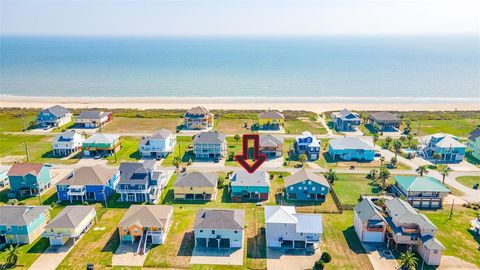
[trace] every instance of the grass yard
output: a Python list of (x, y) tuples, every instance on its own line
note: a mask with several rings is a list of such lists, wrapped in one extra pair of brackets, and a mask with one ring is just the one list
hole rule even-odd
[(19, 111), (18, 113), (1, 112), (0, 115), (0, 132), (20, 132), (22, 131), (24, 127), (23, 123), (25, 123), (25, 127), (28, 128), (31, 122), (35, 122), (37, 113), (35, 112), (26, 112), (25, 115), (25, 120), (23, 121)]
[(474, 184), (480, 184), (480, 176), (461, 176), (456, 178), (456, 181), (469, 188), (472, 188)]
[(139, 150), (139, 142), (140, 138), (138, 137), (122, 137), (121, 139), (122, 145), (121, 149), (115, 154), (107, 157), (109, 163), (112, 164), (119, 164), (122, 162), (134, 162), (138, 161), (141, 157)]
[(52, 131), (53, 132), (58, 133), (66, 131), (68, 129), (73, 128), (73, 127), (75, 124), (72, 116), (72, 120), (64, 125), (63, 125), (59, 127), (54, 128)]
[[(357, 203), (359, 198), (361, 194), (368, 194), (377, 193), (380, 191), (372, 183), (372, 181), (366, 178), (366, 175), (362, 174), (337, 174), (337, 180), (334, 182), (333, 187), (342, 204), (353, 205)], [(387, 179), (387, 183), (393, 183), (393, 178)]]
[(178, 156), (182, 158), (182, 163), (187, 163), (190, 158), (194, 159), (194, 155), (190, 152), (186, 152), (187, 148), (191, 143), (192, 145), (192, 137), (190, 136), (177, 136), (176, 139), (176, 145), (173, 153), (170, 154), (163, 160), (162, 165), (163, 167), (173, 166), (173, 163), (174, 157)]
[(467, 151), (467, 154), (465, 156), (466, 161), (480, 168), (480, 159), (478, 159), (474, 157), (469, 153)]
[(242, 154), (242, 142), (241, 138), (238, 142), (232, 137), (228, 137), (226, 138), (227, 144), (227, 154), (225, 162), (225, 165), (228, 166), (238, 167), (240, 166), (236, 161), (233, 156), (236, 155)]
[(311, 119), (305, 118), (296, 118), (298, 119), (290, 120), (286, 120), (284, 129), (287, 134), (300, 134), (304, 131), (308, 131), (312, 133), (313, 134), (327, 134), (327, 132), (323, 126), (318, 122), (312, 121)]
[[(255, 121), (252, 119), (248, 119), (240, 118), (236, 119), (220, 117), (216, 123), (216, 125), (214, 129), (220, 132), (224, 133), (228, 135), (236, 135), (236, 134), (240, 135), (246, 133), (253, 133), (250, 128), (254, 123)], [(246, 122), (248, 128), (244, 128)]]
[(109, 133), (153, 133), (158, 130), (164, 128), (168, 129), (175, 133), (177, 126), (181, 124), (183, 120), (180, 118), (138, 118), (116, 117), (114, 116), (113, 120), (104, 127), (102, 128), (102, 132)]
[[(379, 160), (374, 160), (369, 162), (363, 161), (362, 162), (356, 161), (334, 161), (331, 157), (328, 152), (322, 152), (319, 158), (315, 163), (324, 168), (329, 169), (347, 169), (354, 165), (355, 168), (368, 169), (372, 169), (379, 168), (381, 163)], [(405, 164), (401, 163), (402, 162), (397, 162), (397, 167), (394, 169), (401, 170), (410, 170), (411, 168)], [(391, 161), (387, 160), (383, 163), (386, 165), (389, 165)]]
[(480, 267), (480, 253), (478, 250), (480, 246), (480, 237), (475, 238), (469, 229), (471, 220), (475, 219), (480, 213), (479, 211), (466, 208), (457, 205), (454, 209), (453, 215), (451, 219), (449, 219), (450, 211), (450, 207), (445, 207), (445, 210), (431, 211), (421, 211), (439, 228), (436, 236), (447, 249), (441, 254), (446, 255), (454, 256)]
[(421, 122), (415, 120), (411, 122), (412, 132), (417, 133), (420, 122), (420, 128), (419, 136), (433, 134), (441, 132), (450, 134), (461, 137), (468, 137), (469, 132), (475, 129), (480, 123), (480, 119), (473, 119), (463, 118), (465, 119), (441, 120), (422, 120)]
[[(17, 264), (15, 269), (28, 269), (35, 261), (49, 246), (49, 241), (47, 238), (39, 237), (37, 240), (30, 244), (22, 245), (18, 247), (20, 252)], [(3, 249), (0, 250), (0, 266), (8, 261), (7, 260), (8, 255), (5, 249), (10, 245), (6, 245)]]

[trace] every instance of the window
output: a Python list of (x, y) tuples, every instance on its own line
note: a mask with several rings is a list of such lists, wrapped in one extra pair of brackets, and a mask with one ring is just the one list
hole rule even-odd
[(299, 185), (298, 190), (302, 190), (302, 187), (300, 186)]
[(308, 184), (309, 185), (313, 184), (312, 183), (309, 179)]
[(307, 187), (303, 187), (303, 190), (307, 190)]
[(438, 250), (434, 250), (433, 253), (436, 254), (438, 253)]
[(235, 230), (234, 233), (237, 234), (239, 232)]
[(215, 234), (215, 230), (213, 230), (212, 229), (211, 234)]
[(312, 187), (312, 191), (315, 191), (316, 189), (316, 187)]
[(292, 186), (291, 185), (290, 190), (293, 190), (295, 188)]
[(300, 233), (300, 236), (303, 236), (303, 233)]
[(203, 230), (200, 230), (200, 233), (203, 233)]

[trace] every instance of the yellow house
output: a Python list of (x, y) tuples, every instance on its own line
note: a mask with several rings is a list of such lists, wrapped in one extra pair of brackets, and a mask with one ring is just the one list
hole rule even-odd
[(278, 130), (283, 128), (284, 126), (285, 118), (283, 114), (278, 111), (274, 110), (268, 110), (258, 115), (258, 128), (264, 130)]
[(174, 188), (174, 199), (199, 200), (211, 200), (215, 199), (217, 192), (217, 187), (218, 175), (211, 173), (206, 173), (194, 172), (190, 173), (179, 174), (173, 186)]
[(94, 206), (88, 206), (77, 205), (73, 206), (67, 206), (48, 224), (42, 236), (49, 238), (50, 245), (65, 245), (67, 241), (71, 240), (75, 243), (81, 236), (84, 233), (92, 226), (96, 218), (96, 211)]

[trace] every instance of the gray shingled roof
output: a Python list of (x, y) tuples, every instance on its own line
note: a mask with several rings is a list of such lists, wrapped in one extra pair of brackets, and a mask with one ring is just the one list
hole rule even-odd
[(329, 187), (330, 187), (329, 183), (323, 175), (321, 175), (311, 172), (308, 171), (304, 168), (303, 168), (291, 175), (284, 178), (285, 184), (287, 187), (304, 181), (306, 180), (310, 180), (324, 186)]
[(268, 110), (259, 114), (258, 113), (258, 118), (261, 119), (265, 118), (272, 119), (285, 119), (284, 115), (278, 111), (274, 110)]
[(204, 107), (200, 106), (190, 108), (187, 112), (186, 115), (208, 115), (210, 114), (209, 110)]
[(253, 173), (248, 173), (248, 172), (244, 170), (240, 170), (236, 172), (232, 179), (231, 184), (233, 186), (270, 186), (270, 178), (268, 173), (264, 171), (260, 171), (258, 170)]
[(217, 132), (218, 131), (211, 131), (207, 132), (201, 132), (194, 136), (193, 143), (220, 143), (220, 144), (225, 142), (225, 138), (226, 138), (225, 134)]
[(359, 120), (359, 117), (355, 114), (349, 110), (348, 109), (344, 109), (339, 112), (335, 113), (334, 114), (338, 117), (345, 120), (348, 119), (353, 119), (358, 118)]
[(83, 111), (75, 118), (78, 119), (100, 119), (110, 113), (96, 110), (90, 110), (88, 111)]
[(371, 114), (370, 114), (369, 118), (375, 121), (376, 121), (383, 122), (381, 121), (390, 122), (399, 122), (401, 121), (400, 118), (393, 114), (388, 112), (375, 112)]
[(260, 147), (276, 147), (283, 144), (284, 143), (284, 139), (283, 137), (279, 137), (268, 134), (264, 134), (260, 135)]
[(0, 225), (9, 225), (24, 226), (29, 224), (35, 219), (43, 212), (48, 211), (49, 207), (47, 206), (22, 206), (19, 205), (15, 206), (0, 206)]
[(364, 140), (360, 138), (354, 137), (341, 137), (343, 138), (338, 138), (330, 140), (328, 145), (335, 149), (337, 150), (352, 149), (375, 150), (375, 148)]
[(150, 140), (155, 139), (160, 140), (164, 140), (168, 138), (172, 133), (170, 130), (166, 129), (161, 129), (157, 131), (149, 137), (142, 137), (139, 144), (142, 145), (148, 145)]
[(119, 184), (145, 184), (148, 182), (149, 178), (149, 169), (144, 166), (144, 164), (135, 162), (122, 162), (119, 167), (120, 175), (120, 179)]
[(104, 186), (116, 173), (118, 169), (104, 167), (104, 166), (97, 165), (92, 167), (82, 167), (74, 170), (73, 174), (69, 177), (63, 179), (57, 184), (76, 185), (99, 185)]
[(224, 209), (199, 209), (196, 218), (194, 226), (195, 229), (205, 229), (209, 230), (220, 229), (243, 230), (245, 222), (245, 211), (242, 209), (234, 209), (230, 210)]
[(406, 223), (410, 223), (417, 224), (421, 227), (434, 230), (438, 228), (424, 215), (417, 212), (411, 205), (404, 201), (398, 198), (393, 198), (393, 199), (386, 201), (385, 204), (390, 213), (391, 217), (398, 217), (402, 222)]
[(214, 187), (217, 185), (218, 179), (218, 175), (213, 173), (191, 172), (192, 173), (187, 173), (179, 174), (176, 179), (174, 183), (174, 187)]
[(362, 222), (363, 223), (367, 222), (369, 220), (373, 217), (377, 215), (380, 217), (383, 217), (380, 213), (370, 201), (366, 198), (365, 198), (355, 206), (354, 211), (355, 211)]
[(84, 221), (87, 216), (93, 211), (96, 211), (94, 206), (73, 205), (69, 205), (64, 208), (46, 227), (48, 229), (59, 228), (74, 229), (78, 227), (82, 221)]
[(478, 128), (469, 133), (470, 137), (469, 135), (468, 140), (473, 141), (475, 141), (479, 136), (480, 138), (480, 128)]
[(173, 207), (168, 205), (131, 205), (127, 211), (118, 225), (120, 227), (129, 227), (133, 225), (136, 225), (140, 227), (163, 227), (167, 224), (169, 216), (173, 215)]
[(42, 112), (47, 112), (57, 117), (62, 117), (71, 112), (66, 108), (62, 106), (58, 105), (56, 105), (51, 107), (50, 107), (43, 110)]
[(444, 245), (436, 238), (432, 236), (428, 235), (427, 236), (421, 237), (422, 244), (428, 249), (431, 250), (444, 250), (446, 249)]

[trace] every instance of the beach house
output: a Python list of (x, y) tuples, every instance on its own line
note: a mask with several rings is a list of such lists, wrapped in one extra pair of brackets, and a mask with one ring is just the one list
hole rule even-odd
[(50, 218), (48, 206), (31, 206), (19, 205), (13, 206), (7, 205), (9, 206), (0, 206), (0, 246), (2, 243), (9, 244), (29, 244), (35, 241), (43, 232)]
[(337, 138), (329, 141), (328, 152), (331, 158), (336, 161), (340, 160), (351, 161), (373, 161), (375, 156), (375, 149), (372, 144), (368, 142), (361, 138), (355, 137), (343, 137), (341, 138)]
[(84, 135), (73, 130), (69, 130), (71, 131), (66, 131), (59, 134), (55, 136), (54, 140), (52, 142), (52, 146), (54, 155), (59, 156), (67, 156), (78, 151), (82, 150), (82, 145), (85, 140), (85, 136)]
[(272, 159), (282, 157), (283, 155), (284, 138), (282, 137), (275, 136), (268, 134), (264, 134), (260, 135), (260, 153), (266, 155), (268, 159)]
[(85, 156), (107, 156), (113, 154), (121, 149), (121, 141), (119, 135), (111, 134), (98, 133), (93, 135), (87, 139), (82, 143), (82, 148)]
[(323, 233), (323, 229), (322, 216), (319, 214), (297, 214), (294, 206), (265, 206), (265, 232), (267, 247), (275, 248), (300, 249), (312, 251), (318, 248), (321, 242), (321, 237)]
[[(449, 134), (438, 133), (432, 135), (426, 136), (419, 139), (419, 147), (418, 151), (420, 155), (424, 158), (428, 160), (434, 161), (436, 163), (458, 163), (464, 160), (466, 152), (467, 147), (459, 141), (459, 138)], [(435, 159), (435, 154), (438, 154), (439, 159)]]
[(46, 164), (26, 163), (16, 163), (12, 165), (7, 174), (10, 187), (9, 197), (18, 197), (33, 196), (43, 192), (45, 190), (50, 187), (51, 181), (51, 165)]
[(398, 131), (400, 127), (401, 123), (401, 119), (395, 115), (391, 113), (387, 112), (376, 112), (371, 114), (370, 114), (368, 118), (368, 122), (372, 127), (378, 125), (379, 129), (379, 131), (387, 132), (392, 131)]
[(480, 128), (478, 128), (470, 132), (467, 145), (469, 149), (472, 156), (477, 159), (480, 160)]
[(196, 130), (209, 129), (213, 127), (214, 115), (210, 111), (203, 107), (199, 106), (189, 109), (184, 115), (184, 121), (183, 128), (185, 129), (192, 130)]
[(226, 135), (217, 131), (209, 131), (207, 132), (201, 132), (195, 135), (193, 142), (193, 151), (195, 155), (195, 159), (212, 160), (218, 160), (224, 158), (226, 154)]
[(330, 185), (324, 176), (319, 174), (313, 173), (303, 168), (291, 175), (284, 178), (285, 184), (285, 191), (287, 199), (291, 200), (308, 201), (325, 201), (325, 199), (330, 190)]
[(318, 160), (320, 155), (321, 145), (320, 140), (319, 140), (309, 132), (308, 131), (304, 131), (301, 136), (296, 136), (295, 139), (294, 146), (295, 154), (297, 155), (304, 154), (308, 157), (306, 158), (311, 161)]
[(279, 130), (284, 128), (285, 118), (283, 114), (278, 111), (274, 110), (268, 110), (259, 114), (258, 115), (258, 129), (263, 130)]
[(143, 158), (150, 158), (148, 157), (155, 158), (166, 157), (168, 154), (173, 152), (176, 142), (176, 137), (170, 130), (166, 129), (161, 129), (157, 131), (150, 137), (141, 137), (139, 144), (139, 150)]
[(89, 110), (85, 111), (82, 111), (79, 115), (75, 117), (74, 122), (76, 126), (86, 128), (95, 128), (102, 127), (112, 120), (113, 116), (112, 112), (107, 112), (95, 110)]
[(65, 245), (68, 241), (72, 241), (74, 243), (79, 240), (81, 236), (89, 230), (94, 223), (96, 218), (96, 211), (93, 205), (90, 206), (78, 205), (73, 206), (69, 205), (64, 208), (46, 227), (43, 236), (49, 239), (50, 245), (55, 246)]
[(354, 225), (355, 231), (358, 237), (361, 242), (376, 243), (384, 243), (386, 233), (387, 223), (382, 213), (382, 209), (378, 206), (373, 203), (378, 200), (378, 198), (362, 197), (362, 199), (354, 208)]
[(348, 132), (355, 131), (360, 124), (361, 124), (361, 120), (358, 115), (359, 114), (354, 113), (347, 109), (344, 109), (339, 112), (333, 112), (331, 115), (333, 123), (333, 125), (336, 130), (344, 132)]
[(187, 173), (179, 174), (176, 179), (173, 185), (174, 191), (174, 198), (177, 200), (204, 200), (208, 201), (212, 200), (216, 198), (217, 191), (218, 175), (213, 173), (190, 172), (192, 173)]
[(173, 207), (168, 205), (131, 205), (118, 225), (119, 238), (121, 242), (132, 243), (136, 242), (138, 239), (139, 247), (137, 250), (143, 250), (142, 254), (144, 255), (147, 243), (150, 243), (155, 245), (164, 244), (173, 220)]
[(195, 220), (194, 227), (195, 248), (240, 248), (243, 247), (245, 219), (245, 211), (242, 209), (234, 209), (230, 210), (224, 209), (199, 209)]
[(39, 112), (37, 116), (36, 121), (37, 125), (42, 128), (53, 127), (60, 127), (69, 123), (72, 121), (72, 114), (69, 110), (64, 107), (56, 105), (45, 109)]
[(119, 173), (117, 169), (105, 167), (100, 165), (89, 167), (81, 167), (74, 170), (70, 175), (59, 181), (56, 185), (58, 200), (70, 202), (76, 201), (85, 202), (104, 202), (112, 195), (119, 180)]
[(9, 185), (8, 176), (8, 171), (9, 171), (11, 166), (7, 165), (0, 165), (0, 187), (5, 187)]
[(169, 175), (167, 172), (158, 170), (155, 165), (155, 161), (151, 160), (147, 160), (142, 163), (132, 162), (123, 162), (120, 164), (119, 171), (120, 179), (115, 189), (117, 194), (120, 194), (120, 201), (131, 202), (145, 202), (154, 204), (157, 203), (163, 190), (166, 186), (168, 181)]
[(230, 191), (232, 201), (253, 200), (268, 200), (270, 184), (270, 175), (266, 171), (262, 171), (258, 170), (253, 173), (249, 173), (244, 170), (238, 170), (231, 176)]
[(392, 188), (393, 193), (405, 197), (408, 203), (417, 208), (427, 208), (434, 209), (441, 208), (443, 200), (451, 191), (438, 180), (429, 176), (417, 176), (413, 175), (411, 176), (393, 176), (395, 182)]

